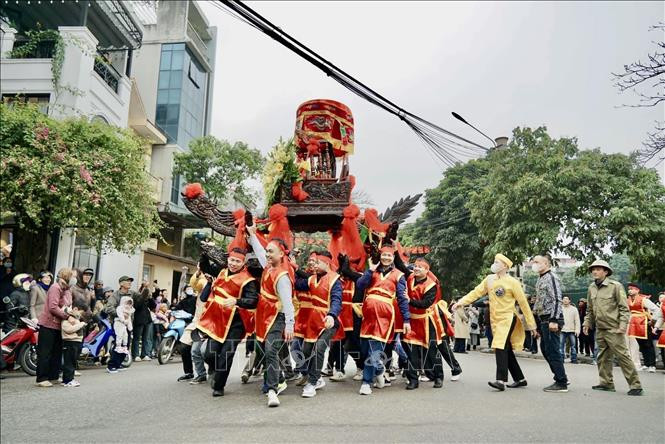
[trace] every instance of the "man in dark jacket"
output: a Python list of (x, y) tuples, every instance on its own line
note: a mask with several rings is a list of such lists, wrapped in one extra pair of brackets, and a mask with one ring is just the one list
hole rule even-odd
[(7, 331), (17, 327), (20, 317), (29, 315), (30, 296), (29, 291), (32, 280), (31, 276), (27, 274), (18, 274), (13, 278), (14, 291), (9, 296), (11, 302), (8, 307), (21, 308), (21, 310), (12, 310), (7, 316), (4, 330)]
[(92, 315), (92, 309), (94, 306), (95, 294), (91, 284), (94, 271), (92, 268), (87, 268), (83, 270), (76, 269), (77, 276), (77, 283), (71, 289), (73, 303), (80, 300), (79, 305), (85, 304), (88, 308), (83, 316), (84, 320), (89, 321)]

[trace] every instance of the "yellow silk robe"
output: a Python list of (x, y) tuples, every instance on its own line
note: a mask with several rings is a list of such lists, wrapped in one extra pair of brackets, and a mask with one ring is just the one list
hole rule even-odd
[(525, 336), (525, 330), (520, 319), (517, 315), (516, 301), (519, 305), (525, 320), (527, 330), (536, 329), (536, 324), (532, 312), (527, 301), (520, 282), (508, 274), (501, 278), (496, 275), (489, 275), (473, 290), (458, 302), (464, 306), (472, 303), (489, 292), (490, 320), (493, 338), (492, 349), (503, 349), (509, 332), (513, 317), (516, 317), (516, 324), (510, 339), (513, 350), (522, 351)]

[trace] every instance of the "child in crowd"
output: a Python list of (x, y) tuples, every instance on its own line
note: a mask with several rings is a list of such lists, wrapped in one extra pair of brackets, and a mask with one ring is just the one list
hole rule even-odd
[(133, 299), (129, 296), (123, 296), (121, 299), (116, 311), (117, 316), (114, 322), (114, 326), (113, 326), (116, 336), (115, 351), (120, 354), (125, 354), (129, 353), (128, 346), (128, 342), (129, 334), (132, 330), (132, 315), (135, 310), (133, 306)]
[(61, 328), (63, 343), (63, 349), (62, 353), (63, 357), (63, 368), (62, 385), (66, 387), (77, 387), (81, 384), (74, 379), (76, 363), (79, 357), (81, 351), (84, 329), (88, 323), (81, 321), (81, 317), (86, 311), (88, 307), (85, 301), (75, 300), (73, 306), (65, 309), (65, 312), (70, 316), (61, 322)]

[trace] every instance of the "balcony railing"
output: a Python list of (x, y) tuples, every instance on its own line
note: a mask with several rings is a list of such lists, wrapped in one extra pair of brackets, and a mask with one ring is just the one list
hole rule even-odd
[(95, 57), (94, 70), (102, 79), (114, 92), (118, 93), (118, 88), (119, 80), (121, 76), (114, 67), (110, 64), (100, 55)]
[[(55, 39), (44, 39), (34, 43), (34, 47), (28, 50), (25, 50), (26, 47), (32, 44), (31, 40), (23, 36), (16, 36), (16, 41), (15, 39), (12, 52), (14, 58), (24, 58), (28, 59), (37, 58), (41, 58), (48, 59), (53, 58), (56, 43)], [(20, 54), (20, 56), (16, 56), (16, 54)]]
[(205, 57), (206, 61), (209, 61), (208, 53), (208, 49), (207, 45), (202, 39), (191, 23), (187, 23), (187, 36), (193, 41), (194, 45), (198, 47), (204, 57)]

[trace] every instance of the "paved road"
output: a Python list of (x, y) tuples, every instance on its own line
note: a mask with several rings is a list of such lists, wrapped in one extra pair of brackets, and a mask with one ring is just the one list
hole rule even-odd
[(240, 368), (236, 365), (223, 398), (212, 398), (209, 385), (194, 386), (174, 381), (182, 373), (179, 360), (160, 367), (156, 361), (135, 363), (127, 372), (110, 375), (100, 368), (83, 369), (80, 388), (36, 388), (32, 378), (19, 374), (10, 375), (1, 382), (1, 443), (24, 442), (220, 442), (508, 442), (663, 442), (665, 435), (665, 401), (663, 373), (640, 374), (646, 392), (644, 397), (626, 397), (627, 386), (619, 370), (615, 369), (616, 393), (595, 392), (589, 388), (597, 381), (596, 367), (589, 365), (566, 365), (572, 384), (568, 394), (548, 394), (540, 389), (552, 381), (546, 363), (542, 360), (520, 359), (530, 387), (500, 393), (491, 391), (486, 383), (494, 373), (494, 355), (472, 352), (458, 357), (464, 371), (461, 381), (450, 382), (448, 368), (443, 389), (433, 390), (430, 383), (422, 383), (419, 390), (405, 391), (401, 377), (389, 388), (378, 390), (371, 396), (358, 396), (358, 383), (350, 380), (339, 383), (330, 382), (314, 399), (301, 399), (299, 387), (290, 387), (280, 397), (282, 405), (275, 409), (267, 409), (265, 397), (259, 394), (259, 381), (244, 385), (239, 382)]

